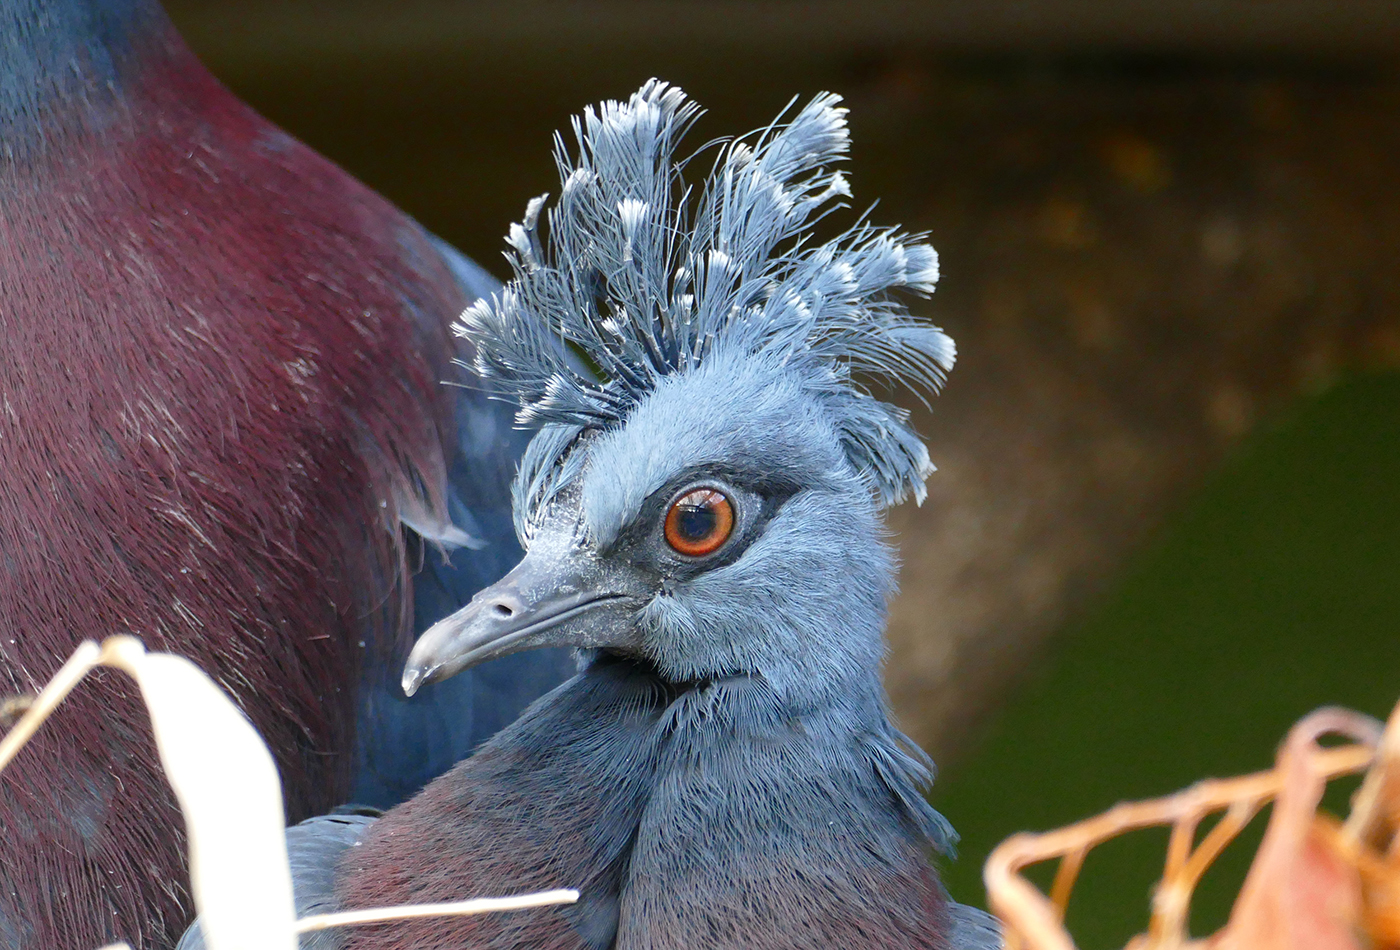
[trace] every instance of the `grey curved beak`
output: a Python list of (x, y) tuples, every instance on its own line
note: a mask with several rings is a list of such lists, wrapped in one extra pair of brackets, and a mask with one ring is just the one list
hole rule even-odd
[(504, 579), (478, 593), (467, 606), (430, 627), (413, 645), (401, 682), (405, 693), (411, 697), (423, 684), (440, 681), (479, 663), (525, 650), (551, 646), (596, 647), (628, 647), (639, 636), (632, 621), (638, 591), (627, 576), (610, 577), (592, 557), (562, 555), (557, 546), (549, 545), (542, 554), (533, 549)]

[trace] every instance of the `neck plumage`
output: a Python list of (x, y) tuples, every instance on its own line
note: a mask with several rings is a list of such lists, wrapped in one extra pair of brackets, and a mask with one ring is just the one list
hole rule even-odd
[[(866, 947), (943, 948), (946, 899), (927, 858), (941, 831), (914, 783), (918, 766), (901, 751), (883, 712), (877, 687), (861, 701), (793, 712), (755, 675), (684, 685), (668, 683), (643, 664), (604, 656), (421, 795), (385, 816), (343, 873), (340, 891), (346, 905), (369, 906), (408, 900), (444, 900), (529, 887), (579, 887), (583, 898), (570, 910), (532, 912), (524, 931), (533, 936), (510, 945), (629, 950), (648, 948), (805, 948), (848, 944)], [(382, 933), (351, 946), (377, 948), (477, 941), (490, 946), (502, 927), (521, 928), (519, 917), (407, 924), (386, 942)]]

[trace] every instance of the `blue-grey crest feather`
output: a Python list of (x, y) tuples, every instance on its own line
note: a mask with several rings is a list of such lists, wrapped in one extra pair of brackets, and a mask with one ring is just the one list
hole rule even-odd
[(924, 495), (924, 482), (933, 467), (904, 410), (873, 397), (862, 381), (873, 378), (931, 394), (940, 387), (956, 356), (953, 342), (937, 328), (912, 317), (894, 293), (930, 294), (938, 277), (938, 255), (917, 236), (861, 222), (834, 240), (812, 246), (812, 226), (852, 193), (835, 165), (850, 147), (845, 112), (837, 95), (822, 93), (792, 115), (792, 104), (768, 127), (722, 146), (709, 174), (697, 188), (687, 184), (676, 147), (701, 111), (676, 87), (652, 79), (626, 102), (609, 101), (573, 120), (576, 150), (555, 137), (561, 193), (546, 211), (547, 195), (534, 199), (507, 239), (514, 277), (504, 290), (466, 309), (455, 329), (476, 343), (475, 369), (521, 405), (517, 421), (551, 430), (530, 447), (517, 488), (517, 512), (527, 512), (566, 479), (553, 469), (580, 431), (620, 424), (662, 377), (693, 369), (717, 344), (776, 359), (799, 376), (832, 414), (853, 468), (865, 477), (882, 505)]

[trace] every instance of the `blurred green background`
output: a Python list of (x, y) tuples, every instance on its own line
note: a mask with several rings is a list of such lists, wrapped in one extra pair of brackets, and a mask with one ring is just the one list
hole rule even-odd
[[(448, 0), (169, 0), (170, 13), (195, 49), (233, 90), (503, 277), (501, 236), (531, 196), (554, 188), (549, 137), (586, 103), (625, 96), (653, 74), (678, 83), (710, 110), (695, 140), (761, 127), (792, 97), (841, 91), (851, 108), (856, 206), (881, 199), (874, 220), (928, 231), (944, 262), (940, 292), (921, 308), (959, 340), (960, 364), (933, 412), (911, 406), (939, 465), (925, 506), (891, 513), (906, 568), (892, 615), (889, 687), (901, 723), (943, 766), (933, 797), (964, 836), (947, 878), (958, 899), (981, 902), (980, 864), (1010, 832), (1068, 824), (1124, 799), (1163, 795), (1201, 778), (1266, 768), (1290, 723), (1321, 704), (1345, 704), (1382, 717), (1400, 696), (1400, 296), (1400, 5), (1383, 1), (1079, 0), (463, 2)], [(1092, 855), (1068, 918), (1083, 950), (1116, 948), (1143, 926), (1166, 835), (1144, 834)], [(1208, 879), (1196, 907), (1198, 933), (1221, 922), (1251, 850), (1244, 840)]]
[[(1400, 374), (1345, 381), (1292, 409), (1241, 445), (1101, 599), (1057, 634), (1051, 652), (975, 740), (975, 748), (939, 782), (933, 799), (962, 832), (961, 859), (948, 868), (949, 889), (963, 897), (980, 893), (980, 862), (999, 841), (1017, 829), (1050, 829), (1090, 815), (1124, 799), (1156, 797), (1208, 776), (1225, 776), (1269, 768), (1277, 743), (1297, 718), (1320, 705), (1345, 705), (1384, 719), (1400, 695), (1400, 437)], [(1118, 947), (1141, 928), (1151, 886), (1160, 874), (1167, 836), (1164, 832), (1139, 834), (1089, 856), (1068, 920), (1083, 950)], [(1203, 935), (1223, 923), (1262, 826), (1262, 816), (1207, 877), (1193, 909), (1196, 932)]]

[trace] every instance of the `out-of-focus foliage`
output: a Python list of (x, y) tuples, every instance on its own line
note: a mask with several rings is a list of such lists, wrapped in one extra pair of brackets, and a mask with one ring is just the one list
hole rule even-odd
[[(948, 870), (949, 889), (962, 900), (979, 899), (981, 865), (991, 847), (1014, 831), (1062, 826), (1122, 800), (1164, 794), (1207, 776), (1226, 776), (1267, 767), (1288, 724), (1318, 705), (1344, 705), (1383, 718), (1400, 687), (1400, 507), (1400, 375), (1353, 380), (1322, 395), (1246, 444), (1097, 609), (1067, 630), (1023, 690), (984, 733), (976, 752), (938, 782), (934, 800), (962, 833), (961, 858)], [(1149, 888), (1160, 872), (1166, 833), (1111, 841), (1089, 857), (1068, 920), (1083, 950), (1117, 948), (1140, 927)], [(1194, 932), (1201, 935), (1223, 924), (1263, 824), (1258, 820), (1207, 876), (1195, 900)], [(1345, 787), (1328, 801), (1345, 814)]]
[[(1321, 708), (1296, 723), (1281, 746), (1274, 769), (1243, 776), (1202, 780), (1172, 795), (1122, 804), (1072, 825), (1041, 833), (1020, 832), (1000, 844), (987, 860), (984, 875), (989, 900), (1003, 921), (1006, 950), (1076, 950), (1074, 938), (1064, 927), (1064, 917), (1086, 856), (1099, 844), (1148, 828), (1170, 827), (1171, 835), (1160, 881), (1153, 887), (1150, 921), (1127, 945), (1127, 950), (1362, 950), (1394, 950), (1400, 917), (1400, 839), (1400, 708), (1398, 704), (1385, 731), (1375, 718), (1338, 707)], [(1272, 804), (1268, 825), (1225, 927), (1196, 943), (1189, 932), (1192, 897), (1204, 874), (1265, 804)], [(1367, 771), (1345, 822), (1317, 811), (1330, 780)], [(1023, 870), (1047, 863), (1056, 870), (1048, 894), (1029, 882)], [(1336, 748), (1319, 744), (1324, 737), (1351, 741)]]

